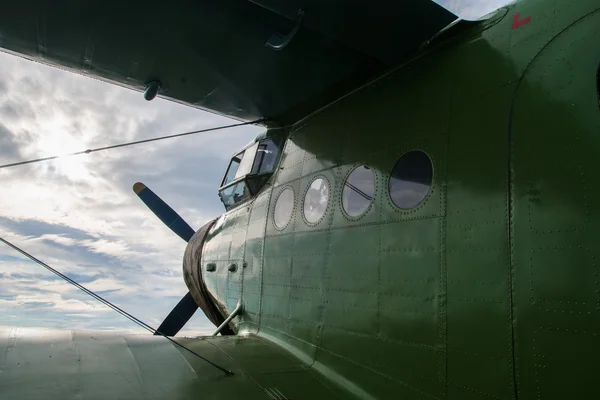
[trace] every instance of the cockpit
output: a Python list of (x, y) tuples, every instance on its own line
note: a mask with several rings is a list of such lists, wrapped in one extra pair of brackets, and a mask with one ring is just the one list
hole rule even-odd
[(221, 184), (219, 191), (219, 195), (226, 209), (229, 210), (255, 196), (266, 183), (273, 174), (277, 165), (281, 151), (282, 138), (278, 137), (270, 137), (261, 139), (258, 138), (237, 154), (233, 156)]

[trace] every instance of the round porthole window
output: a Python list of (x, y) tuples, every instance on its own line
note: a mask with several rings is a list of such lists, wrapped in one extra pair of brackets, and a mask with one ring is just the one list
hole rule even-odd
[(366, 166), (359, 166), (353, 170), (347, 178), (342, 191), (342, 203), (343, 209), (349, 216), (354, 217), (362, 215), (368, 208), (372, 201), (375, 189), (375, 176), (372, 170)]
[(281, 230), (286, 227), (290, 220), (293, 212), (294, 204), (294, 194), (293, 190), (289, 186), (280, 193), (276, 201), (274, 212), (274, 223), (276, 227)]
[(311, 184), (305, 196), (304, 203), (304, 217), (309, 223), (313, 224), (319, 221), (323, 216), (325, 214), (329, 198), (329, 186), (327, 180), (320, 178), (316, 178)]
[(428, 194), (431, 188), (433, 176), (433, 166), (431, 160), (427, 154), (419, 150), (414, 150), (403, 155), (396, 164), (392, 171), (389, 182), (389, 190), (390, 196), (395, 205), (402, 209), (409, 209), (414, 207), (421, 203)]

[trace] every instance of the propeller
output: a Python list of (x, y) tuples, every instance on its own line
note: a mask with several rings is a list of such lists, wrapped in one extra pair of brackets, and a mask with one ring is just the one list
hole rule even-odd
[(169, 314), (157, 329), (157, 331), (167, 336), (175, 336), (179, 331), (189, 320), (194, 314), (198, 308), (198, 307), (190, 292), (188, 292), (179, 302)]
[(159, 219), (177, 235), (187, 242), (191, 239), (195, 232), (177, 213), (150, 189), (140, 182), (138, 182), (133, 185), (133, 190), (146, 205)]
[[(187, 242), (191, 239), (195, 232), (177, 213), (150, 189), (140, 182), (133, 184), (133, 189), (136, 194), (159, 219), (177, 235)], [(198, 306), (189, 291), (179, 302), (160, 325), (155, 334), (162, 334), (168, 336), (175, 336), (191, 318), (198, 308)]]

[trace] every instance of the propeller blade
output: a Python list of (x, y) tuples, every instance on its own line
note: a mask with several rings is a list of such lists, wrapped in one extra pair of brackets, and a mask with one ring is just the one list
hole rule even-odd
[(179, 302), (169, 314), (158, 328), (157, 331), (167, 336), (175, 336), (194, 314), (198, 308), (198, 307), (189, 291)]
[(133, 185), (133, 190), (138, 196), (155, 215), (167, 226), (175, 233), (188, 243), (195, 232), (177, 213), (150, 189), (140, 182), (138, 182)]

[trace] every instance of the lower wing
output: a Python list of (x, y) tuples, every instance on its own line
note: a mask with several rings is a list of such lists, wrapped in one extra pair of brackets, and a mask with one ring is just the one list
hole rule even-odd
[(2, 398), (11, 399), (224, 399), (286, 399), (341, 398), (340, 394), (329, 389), (317, 373), (279, 347), (257, 336), (228, 336), (176, 339), (182, 344), (235, 374), (227, 375), (191, 353), (174, 345), (163, 338), (149, 335), (123, 335), (107, 333), (29, 328), (0, 328), (0, 372), (0, 391)]

